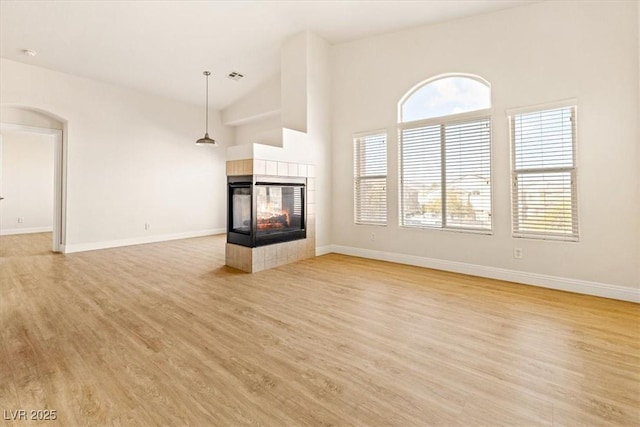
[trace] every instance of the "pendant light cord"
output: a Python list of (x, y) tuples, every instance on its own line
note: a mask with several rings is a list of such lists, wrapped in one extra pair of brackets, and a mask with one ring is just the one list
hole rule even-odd
[(209, 77), (210, 73), (207, 71), (205, 72), (206, 78), (206, 134), (208, 134), (208, 85)]
[(205, 131), (208, 135), (209, 131), (209, 73), (208, 71), (206, 75), (207, 77), (207, 94), (206, 96), (207, 108), (205, 109), (206, 113), (205, 121), (206, 125), (205, 124), (206, 129)]

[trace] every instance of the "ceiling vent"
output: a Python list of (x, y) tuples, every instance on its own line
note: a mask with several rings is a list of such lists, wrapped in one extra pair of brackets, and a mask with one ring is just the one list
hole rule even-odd
[(243, 78), (245, 76), (242, 74), (234, 71), (229, 74), (228, 73), (228, 78), (232, 80), (237, 81)]

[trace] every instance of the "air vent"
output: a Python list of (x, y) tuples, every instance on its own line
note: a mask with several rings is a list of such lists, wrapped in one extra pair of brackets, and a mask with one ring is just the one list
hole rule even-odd
[(232, 80), (237, 81), (243, 78), (245, 76), (242, 74), (234, 71), (229, 74), (228, 73), (228, 78)]

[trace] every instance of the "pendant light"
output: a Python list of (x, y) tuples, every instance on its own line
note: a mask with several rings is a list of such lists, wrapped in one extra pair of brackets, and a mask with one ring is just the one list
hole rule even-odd
[(209, 76), (212, 74), (208, 71), (204, 71), (202, 74), (206, 76), (206, 128), (204, 137), (196, 141), (196, 145), (211, 145), (215, 146), (217, 145), (216, 141), (210, 138), (208, 134), (208, 86)]

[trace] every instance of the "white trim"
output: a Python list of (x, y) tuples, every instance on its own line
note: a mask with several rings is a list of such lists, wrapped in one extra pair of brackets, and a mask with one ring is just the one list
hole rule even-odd
[(4, 123), (0, 123), (0, 129), (5, 131), (24, 132), (36, 133), (41, 134), (54, 135), (62, 133), (62, 130), (58, 129), (37, 127), (8, 123)]
[(469, 121), (475, 119), (486, 119), (491, 120), (493, 113), (493, 107), (490, 108), (442, 116), (405, 122), (398, 123), (398, 127), (400, 130), (404, 130), (425, 127), (446, 124), (456, 124), (454, 123)]
[(326, 245), (324, 246), (316, 247), (316, 256), (320, 256), (328, 254), (333, 252), (337, 252), (333, 249), (337, 246), (333, 245)]
[(65, 226), (65, 213), (66, 183), (66, 163), (64, 159), (65, 153), (63, 142), (63, 132), (56, 129), (54, 144), (54, 195), (53, 218), (54, 223), (53, 232), (53, 252), (61, 252), (61, 245), (65, 240), (64, 234)]
[(388, 132), (386, 128), (379, 128), (381, 129), (374, 130), (357, 132), (352, 135), (352, 139), (364, 138), (370, 136), (374, 136), (382, 134), (385, 134), (385, 138), (387, 136)]
[[(422, 267), (459, 273), (500, 280), (583, 294), (620, 300), (640, 303), (640, 289), (634, 289), (617, 285), (532, 273), (458, 262), (435, 259), (403, 254), (337, 245), (331, 245), (327, 247), (329, 252)], [(317, 248), (317, 255), (321, 254)]]
[(493, 222), (491, 230), (477, 229), (468, 228), (460, 227), (447, 227), (447, 228), (431, 226), (423, 226), (405, 225), (399, 224), (399, 228), (410, 230), (425, 230), (441, 232), (451, 232), (468, 234), (489, 235), (493, 235)]
[(142, 244), (152, 243), (189, 238), (206, 236), (226, 233), (226, 228), (217, 228), (213, 229), (208, 229), (189, 232), (158, 235), (117, 240), (99, 242), (72, 244), (65, 245), (63, 250), (65, 254), (80, 252), (104, 249)]
[(0, 230), (0, 236), (14, 235), (21, 234), (39, 233), (48, 232), (53, 232), (53, 226), (45, 226), (43, 227), (19, 228)]
[(521, 107), (516, 107), (510, 108), (505, 110), (506, 114), (508, 117), (520, 114), (524, 114), (534, 112), (545, 110), (549, 110), (570, 107), (577, 107), (578, 102), (577, 98), (570, 98), (572, 99), (567, 99), (551, 102)]

